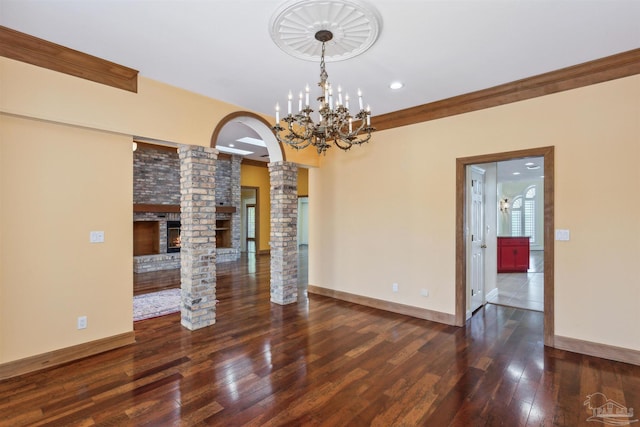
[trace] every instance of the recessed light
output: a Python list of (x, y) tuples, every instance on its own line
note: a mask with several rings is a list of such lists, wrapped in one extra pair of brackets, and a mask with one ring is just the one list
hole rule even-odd
[(236, 146), (232, 143), (229, 143), (228, 146), (230, 147), (234, 147)]
[(513, 175), (519, 175), (522, 173), (518, 172), (513, 172)]
[(528, 165), (527, 168), (529, 170), (535, 170), (540, 169), (540, 166), (538, 165)]
[(394, 82), (392, 82), (389, 86), (391, 89), (396, 90), (400, 89), (405, 86), (404, 85), (402, 82), (396, 81)]
[(526, 164), (525, 162), (525, 166), (532, 166), (536, 163), (531, 162), (527, 162)]

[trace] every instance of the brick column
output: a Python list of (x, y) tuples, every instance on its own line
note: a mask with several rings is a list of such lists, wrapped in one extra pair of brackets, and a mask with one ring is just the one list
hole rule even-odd
[(297, 235), (297, 217), (298, 213), (297, 186), (297, 165), (287, 162), (269, 163), (270, 178), (271, 214), (270, 246), (271, 266), (271, 301), (282, 305), (297, 302), (297, 264), (298, 258)]
[(214, 148), (195, 146), (180, 146), (179, 151), (180, 166), (181, 214), (181, 324), (188, 329), (194, 330), (215, 324), (216, 274), (215, 212), (215, 172), (217, 152)]

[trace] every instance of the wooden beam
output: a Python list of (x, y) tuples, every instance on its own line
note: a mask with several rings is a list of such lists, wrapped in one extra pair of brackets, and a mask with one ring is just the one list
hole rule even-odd
[(219, 205), (217, 206), (216, 207), (216, 212), (219, 213), (235, 213), (236, 211), (236, 207), (234, 206), (223, 206)]
[(56, 44), (0, 25), (0, 55), (5, 57), (92, 81), (132, 92), (137, 92), (137, 81), (138, 71), (127, 67)]
[(372, 118), (372, 123), (378, 131), (414, 124), (484, 109), (573, 89), (633, 75), (640, 74), (640, 48), (573, 66), (474, 92), (377, 116)]
[(133, 204), (133, 212), (143, 212), (164, 213), (181, 213), (180, 205), (153, 204), (152, 204)]

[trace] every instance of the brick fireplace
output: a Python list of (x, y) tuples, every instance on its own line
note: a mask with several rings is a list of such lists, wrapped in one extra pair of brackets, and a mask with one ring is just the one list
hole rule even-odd
[[(180, 248), (179, 244), (180, 216), (180, 165), (176, 148), (139, 143), (134, 155), (134, 271), (136, 273), (180, 268)], [(239, 207), (241, 202), (240, 171), (241, 157), (219, 154), (216, 166), (216, 263), (238, 260), (240, 256), (240, 220)]]

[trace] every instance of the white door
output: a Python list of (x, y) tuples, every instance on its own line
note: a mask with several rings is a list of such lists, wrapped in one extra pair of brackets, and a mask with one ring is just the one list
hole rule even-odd
[(469, 253), (469, 265), (468, 280), (470, 292), (470, 308), (471, 312), (485, 304), (484, 285), (484, 249), (486, 248), (484, 232), (484, 177), (485, 171), (475, 166), (470, 166), (469, 169), (470, 174), (468, 207), (469, 205), (468, 228), (469, 232), (467, 238)]

